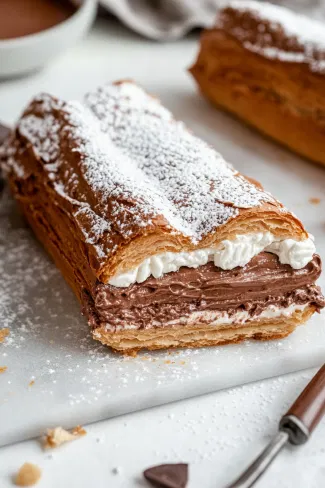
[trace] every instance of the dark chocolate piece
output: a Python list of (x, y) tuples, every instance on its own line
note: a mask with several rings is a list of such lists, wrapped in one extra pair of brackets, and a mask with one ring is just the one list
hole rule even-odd
[(154, 485), (160, 488), (185, 488), (187, 484), (188, 480), (188, 464), (181, 463), (179, 464), (167, 464), (156, 466), (149, 468), (144, 471), (144, 477)]

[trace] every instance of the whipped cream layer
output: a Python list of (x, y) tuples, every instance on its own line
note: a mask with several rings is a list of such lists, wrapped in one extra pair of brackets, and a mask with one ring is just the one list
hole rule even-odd
[(298, 241), (291, 239), (286, 239), (282, 240), (269, 232), (264, 233), (254, 233), (242, 235), (238, 235), (232, 240), (225, 240), (220, 243), (217, 248), (208, 248), (185, 252), (174, 253), (168, 252), (152, 256), (146, 259), (137, 267), (124, 273), (114, 276), (109, 282), (110, 285), (117, 287), (127, 287), (134, 283), (142, 283), (152, 275), (155, 278), (161, 278), (164, 274), (177, 271), (182, 267), (196, 268), (206, 264), (211, 261), (218, 267), (224, 270), (230, 270), (236, 267), (244, 267), (255, 256), (264, 251), (272, 253), (277, 255), (281, 264), (288, 264), (294, 269), (302, 269), (311, 261), (316, 250), (313, 237), (311, 235), (306, 239), (302, 241)]

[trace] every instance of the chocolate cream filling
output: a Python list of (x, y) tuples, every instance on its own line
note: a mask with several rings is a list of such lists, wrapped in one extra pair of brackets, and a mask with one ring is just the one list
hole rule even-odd
[(211, 262), (198, 268), (183, 267), (177, 272), (171, 272), (158, 279), (151, 277), (141, 284), (137, 283), (125, 288), (119, 288), (107, 284), (97, 283), (88, 299), (85, 312), (93, 329), (105, 323), (120, 327), (131, 325), (143, 328), (162, 325), (195, 312), (214, 311), (227, 312), (229, 316), (241, 310), (249, 311), (250, 316), (258, 315), (270, 305), (284, 308), (294, 304), (300, 305), (313, 304), (318, 311), (325, 306), (325, 300), (319, 287), (314, 285), (321, 272), (321, 261), (319, 256), (315, 255), (310, 263), (304, 268), (297, 270), (288, 265), (281, 264), (276, 256), (270, 253), (263, 252), (256, 256), (245, 266), (226, 271), (217, 267)]

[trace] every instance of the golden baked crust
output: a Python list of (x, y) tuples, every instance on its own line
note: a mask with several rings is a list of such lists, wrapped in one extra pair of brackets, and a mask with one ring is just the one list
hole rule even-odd
[[(218, 106), (234, 114), (263, 133), (296, 152), (316, 162), (325, 164), (325, 154), (323, 148), (325, 129), (325, 73), (324, 69), (325, 51), (324, 46), (318, 46), (318, 28), (313, 35), (313, 23), (280, 7), (271, 6), (272, 17), (278, 11), (278, 21), (268, 17), (270, 7), (244, 1), (232, 3), (218, 12), (215, 27), (204, 32), (201, 38), (200, 52), (196, 61), (190, 70), (204, 96)], [(297, 28), (302, 22), (305, 28), (302, 34), (310, 35), (314, 42), (310, 41), (309, 47), (303, 44), (303, 40), (289, 32), (283, 18), (287, 18), (294, 23), (296, 18)]]

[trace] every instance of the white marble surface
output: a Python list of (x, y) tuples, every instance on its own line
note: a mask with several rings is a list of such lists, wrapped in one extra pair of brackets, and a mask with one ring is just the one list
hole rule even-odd
[[(53, 453), (53, 459), (41, 451), (35, 440), (0, 449), (0, 487), (11, 486), (10, 476), (26, 459), (40, 464), (44, 471), (43, 479), (39, 486), (50, 487), (87, 486), (105, 486), (122, 487), (143, 486), (137, 478), (142, 469), (151, 464), (181, 460), (191, 462), (191, 486), (221, 486), (240, 470), (258, 451), (275, 431), (278, 419), (310, 376), (307, 372), (238, 388), (118, 418), (90, 426), (88, 436)], [(87, 89), (107, 80), (132, 77), (162, 98), (163, 102), (180, 118), (186, 121), (194, 131), (219, 148), (224, 155), (234, 161), (239, 169), (261, 180), (270, 189), (302, 215), (309, 229), (320, 236), (324, 233), (324, 221), (318, 217), (325, 214), (324, 201), (317, 207), (307, 202), (310, 197), (323, 197), (325, 174), (322, 169), (309, 165), (256, 135), (229, 117), (218, 113), (197, 96), (191, 80), (184, 69), (193, 61), (196, 50), (196, 39), (191, 37), (177, 43), (159, 44), (144, 40), (107, 21), (101, 20), (87, 39), (53, 63), (46, 69), (27, 78), (0, 83), (1, 118), (8, 122), (13, 122), (25, 104), (37, 91), (44, 90), (66, 97), (80, 97)], [(284, 453), (265, 479), (260, 483), (261, 487), (295, 487), (320, 488), (325, 485), (324, 422), (310, 444), (294, 452), (290, 450)], [(319, 328), (319, 340), (309, 350), (301, 367), (306, 367), (315, 361), (314, 349), (319, 363), (325, 355), (323, 351), (323, 331)], [(303, 339), (296, 341), (294, 348), (286, 347), (294, 359), (296, 345), (310, 342)], [(5, 414), (4, 425), (14, 421), (9, 408)], [(287, 360), (281, 354), (282, 344), (276, 352), (285, 367)], [(250, 368), (260, 368), (263, 363), (263, 355), (259, 355), (256, 365)], [(39, 399), (39, 415), (46, 410)], [(112, 468), (120, 467), (120, 474), (112, 475)], [(220, 371), (220, 378), (231, 370), (231, 363), (225, 372)], [(73, 420), (74, 410), (70, 408), (69, 422)], [(309, 184), (303, 181), (307, 175)]]
[[(141, 471), (149, 466), (168, 462), (190, 462), (190, 477), (189, 488), (222, 488), (252, 460), (276, 432), (278, 420), (308, 381), (314, 371), (309, 371), (240, 387), (128, 415), (86, 426), (88, 434), (83, 438), (55, 450), (43, 452), (38, 441), (29, 441), (0, 449), (0, 488), (10, 488), (12, 476), (20, 465), (27, 461), (35, 463), (41, 467), (44, 476), (38, 486), (42, 488), (90, 488), (125, 488), (150, 487), (142, 480)], [(302, 447), (285, 449), (258, 484), (258, 488), (323, 488), (325, 484), (325, 422), (322, 422), (309, 443)], [(117, 467), (118, 474), (113, 474)]]

